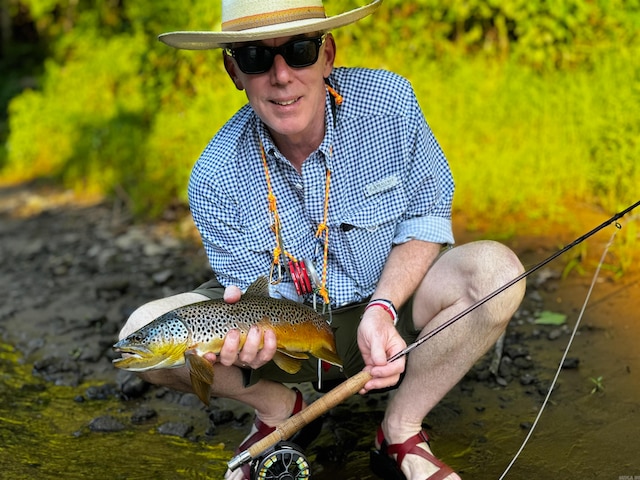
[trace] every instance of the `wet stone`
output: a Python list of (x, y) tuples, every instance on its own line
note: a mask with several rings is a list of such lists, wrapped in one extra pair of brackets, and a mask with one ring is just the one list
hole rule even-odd
[(210, 421), (215, 425), (220, 425), (232, 422), (235, 417), (233, 410), (224, 409), (222, 410), (215, 410), (210, 412), (209, 417)]
[(131, 415), (130, 419), (133, 424), (141, 424), (146, 422), (158, 416), (156, 410), (146, 406), (141, 406), (136, 409)]
[(159, 434), (176, 436), (184, 438), (193, 430), (193, 426), (180, 422), (168, 422), (163, 424), (158, 427)]
[(91, 421), (89, 425), (89, 429), (94, 432), (116, 432), (124, 430), (126, 428), (124, 424), (111, 415), (106, 415), (95, 418)]
[(529, 369), (533, 367), (534, 365), (532, 359), (529, 357), (517, 357), (519, 358), (515, 358), (513, 362), (514, 366), (520, 369)]
[(125, 398), (138, 398), (144, 395), (149, 389), (150, 385), (133, 373), (122, 370), (118, 372), (117, 380), (119, 389)]
[(551, 341), (558, 339), (562, 334), (562, 330), (557, 328), (550, 331), (547, 336), (547, 339)]
[(513, 361), (508, 357), (503, 357), (500, 362), (500, 366), (498, 372), (499, 372), (499, 376), (504, 378), (509, 381), (513, 374)]
[(173, 275), (173, 271), (171, 270), (164, 270), (153, 274), (153, 280), (156, 284), (160, 285), (164, 285), (165, 284), (171, 279)]
[(496, 377), (496, 383), (501, 386), (505, 388), (508, 384), (510, 382), (506, 379), (502, 377)]
[(580, 361), (579, 358), (575, 357), (566, 357), (562, 365), (563, 370), (564, 369), (577, 369), (579, 365)]
[(89, 400), (106, 400), (110, 398), (117, 397), (118, 393), (117, 387), (113, 384), (106, 384), (99, 386), (92, 386), (88, 388), (85, 392), (85, 397)]
[(530, 385), (536, 382), (537, 381), (536, 377), (532, 375), (527, 373), (527, 374), (522, 375), (519, 380), (521, 385), (525, 386)]
[(192, 408), (197, 408), (203, 405), (201, 401), (195, 394), (190, 393), (186, 393), (182, 395), (179, 401), (180, 405)]

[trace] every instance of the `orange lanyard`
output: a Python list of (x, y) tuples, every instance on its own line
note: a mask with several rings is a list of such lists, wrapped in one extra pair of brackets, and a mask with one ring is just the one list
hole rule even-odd
[[(277, 208), (277, 201), (273, 189), (265, 151), (262, 143), (260, 140), (260, 149), (267, 186), (269, 210), (272, 218), (271, 228), (275, 236), (275, 243), (269, 277), (272, 284), (278, 284), (282, 279), (282, 262), (289, 262), (292, 276), (298, 292), (300, 286), (299, 281), (303, 284), (302, 293), (311, 293), (311, 291), (320, 295), (326, 306), (330, 304), (329, 294), (326, 286), (327, 280), (328, 251), (329, 243), (329, 229), (327, 224), (329, 207), (331, 171), (326, 167), (326, 176), (323, 221), (319, 224), (315, 234), (316, 238), (324, 237), (323, 265), (321, 282), (320, 286), (312, 285), (309, 281), (304, 263), (299, 262), (294, 255), (284, 249), (282, 238), (282, 224)], [(335, 123), (335, 104), (340, 105), (344, 98), (328, 85), (325, 85), (332, 98), (332, 109)], [(330, 155), (333, 156), (333, 146), (330, 146)]]

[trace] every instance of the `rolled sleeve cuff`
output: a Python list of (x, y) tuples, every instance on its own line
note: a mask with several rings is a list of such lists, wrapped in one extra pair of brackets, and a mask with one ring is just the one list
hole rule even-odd
[(427, 217), (422, 217), (411, 219), (404, 221), (398, 226), (394, 240), (395, 245), (405, 243), (410, 240), (420, 240), (440, 244), (454, 244), (455, 242), (453, 235), (451, 218), (447, 218), (432, 216)]

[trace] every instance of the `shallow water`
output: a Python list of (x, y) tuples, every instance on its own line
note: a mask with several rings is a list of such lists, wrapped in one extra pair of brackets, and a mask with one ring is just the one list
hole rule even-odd
[(88, 387), (75, 388), (46, 385), (32, 376), (29, 366), (20, 364), (20, 356), (9, 346), (0, 344), (0, 361), (2, 368), (0, 379), (0, 470), (3, 478), (23, 479), (46, 478), (143, 478), (155, 479), (190, 478), (222, 478), (229, 454), (221, 445), (194, 442), (177, 437), (161, 435), (149, 426), (141, 426), (121, 432), (103, 433), (89, 431), (88, 424), (93, 418), (107, 413), (119, 417), (126, 415), (121, 401), (115, 399), (78, 402), (74, 399)]
[[(31, 368), (11, 346), (0, 343), (0, 470), (3, 478), (23, 479), (44, 478), (108, 478), (177, 479), (222, 478), (226, 464), (247, 428), (222, 424), (215, 435), (201, 442), (157, 433), (158, 419), (146, 425), (132, 425), (129, 420), (135, 405), (115, 399), (75, 401), (89, 385), (76, 388), (53, 386), (32, 375)], [(637, 278), (628, 285), (601, 285), (583, 320), (584, 325), (569, 355), (580, 358), (580, 368), (562, 371), (559, 383), (535, 433), (506, 479), (543, 478), (583, 479), (588, 478), (616, 479), (640, 476), (640, 381), (640, 334), (638, 301), (640, 286)], [(454, 389), (427, 419), (435, 453), (462, 474), (463, 479), (497, 479), (514, 456), (541, 405), (543, 396), (515, 380), (506, 387), (467, 379)], [(333, 411), (320, 437), (308, 451), (314, 479), (374, 479), (368, 468), (368, 455), (376, 426), (382, 415), (384, 399), (369, 400), (355, 397)], [(566, 335), (550, 342), (544, 333), (541, 339), (527, 343), (541, 380), (551, 380), (568, 339)], [(552, 309), (570, 314), (571, 328), (585, 294), (584, 280), (565, 284), (561, 291), (554, 291), (546, 303)], [(109, 413), (128, 426), (122, 433), (96, 433), (87, 428), (91, 419)], [(181, 407), (206, 423), (206, 412), (200, 407)], [(592, 393), (593, 380), (602, 375), (604, 390)], [(176, 408), (160, 401), (159, 417), (164, 417), (162, 409)], [(517, 327), (525, 334), (536, 325)], [(332, 449), (338, 440), (343, 451)], [(200, 431), (194, 437), (203, 438)]]

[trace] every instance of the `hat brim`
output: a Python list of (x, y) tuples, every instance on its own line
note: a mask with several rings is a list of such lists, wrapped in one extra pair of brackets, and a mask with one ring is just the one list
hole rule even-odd
[(267, 26), (241, 31), (179, 31), (160, 34), (158, 39), (169, 46), (180, 49), (197, 50), (224, 48), (234, 43), (263, 40), (273, 38), (289, 36), (319, 31), (327, 31), (353, 23), (369, 15), (378, 8), (382, 0), (374, 0), (373, 2), (365, 6), (341, 14), (326, 18), (301, 20), (287, 23)]

